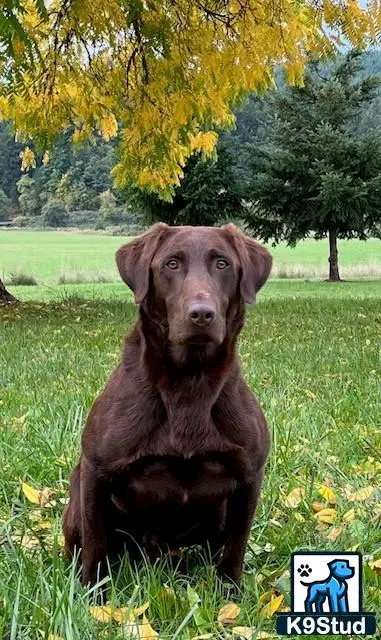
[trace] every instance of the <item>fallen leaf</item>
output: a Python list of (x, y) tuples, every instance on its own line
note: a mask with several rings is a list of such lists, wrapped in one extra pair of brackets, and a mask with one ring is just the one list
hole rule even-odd
[(368, 563), (371, 569), (372, 569), (379, 575), (381, 575), (381, 557), (380, 559), (373, 561), (369, 561), (369, 563)]
[(335, 527), (331, 529), (327, 535), (327, 539), (332, 542), (335, 542), (341, 534), (342, 532), (342, 528), (340, 527)]
[(284, 597), (282, 594), (271, 599), (263, 608), (260, 615), (263, 617), (268, 618), (273, 616), (281, 607), (284, 601)]
[(315, 513), (316, 513), (326, 508), (326, 505), (322, 504), (324, 503), (317, 502), (313, 502), (312, 504), (312, 508)]
[(259, 597), (259, 602), (260, 604), (264, 604), (270, 601), (272, 597), (273, 593), (271, 590), (269, 590), (265, 592)]
[(241, 610), (239, 606), (232, 602), (230, 602), (221, 607), (219, 611), (217, 619), (219, 623), (226, 624), (230, 623), (237, 618)]
[(360, 501), (364, 501), (371, 497), (374, 491), (374, 487), (372, 486), (368, 486), (360, 489), (352, 493), (348, 496), (349, 501), (354, 502)]
[(111, 618), (116, 622), (120, 624), (127, 622), (135, 623), (135, 617), (134, 613), (132, 609), (128, 607), (122, 607), (116, 608), (111, 609)]
[(355, 513), (355, 509), (353, 508), (349, 510), (343, 515), (343, 518), (342, 518), (345, 523), (349, 523), (355, 520), (356, 515)]
[(308, 389), (306, 389), (304, 390), (306, 395), (311, 399), (316, 400), (317, 398), (316, 394), (315, 394)]
[(334, 524), (336, 517), (336, 513), (335, 509), (329, 508), (325, 508), (315, 514), (315, 517), (318, 521), (329, 524)]
[(90, 607), (90, 613), (97, 621), (102, 622), (108, 622), (111, 618), (112, 620), (112, 610), (111, 606), (93, 606), (95, 607)]
[(193, 637), (192, 640), (208, 640), (211, 638), (213, 638), (213, 634), (211, 633), (206, 633), (204, 634), (203, 634)]
[(40, 491), (23, 482), (22, 485), (22, 490), (25, 496), (28, 500), (30, 502), (34, 504), (40, 505)]
[(51, 489), (47, 487), (46, 487), (40, 492), (40, 496), (39, 498), (40, 502), (40, 506), (43, 507), (55, 506), (56, 505), (50, 502), (50, 498), (54, 495), (54, 491)]
[(136, 617), (138, 617), (144, 613), (149, 607), (149, 602), (147, 602), (145, 603), (139, 607), (134, 609), (133, 612)]
[(324, 522), (318, 521), (316, 526), (316, 530), (320, 532), (323, 531), (325, 531), (330, 528), (329, 527), (330, 525)]
[(305, 489), (302, 487), (297, 487), (292, 490), (286, 497), (284, 502), (287, 507), (292, 508), (297, 508), (300, 503), (302, 500), (305, 494)]
[(50, 501), (50, 499), (54, 493), (54, 491), (46, 486), (43, 490), (36, 489), (24, 482), (22, 482), (22, 490), (24, 494), (28, 501), (41, 507), (55, 506)]
[(331, 504), (336, 504), (336, 497), (334, 492), (331, 487), (325, 484), (322, 484), (317, 487), (317, 489), (321, 496)]
[(147, 619), (144, 613), (143, 616), (143, 620), (142, 624), (137, 625), (138, 627), (139, 636), (138, 637), (143, 640), (154, 640), (159, 637), (159, 635), (153, 628)]
[(249, 627), (240, 626), (236, 626), (232, 628), (232, 632), (233, 636), (237, 635), (246, 639), (247, 640), (251, 640), (253, 636), (254, 632), (254, 629)]

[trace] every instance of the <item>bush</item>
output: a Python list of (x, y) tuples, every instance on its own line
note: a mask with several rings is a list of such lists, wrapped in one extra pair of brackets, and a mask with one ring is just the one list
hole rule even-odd
[(69, 219), (68, 213), (64, 203), (58, 200), (50, 200), (42, 209), (43, 222), (45, 226), (56, 227), (63, 227), (68, 225)]
[(94, 210), (89, 210), (77, 210), (69, 212), (69, 219), (68, 226), (75, 227), (80, 227), (89, 229), (94, 227), (100, 219), (99, 212)]
[(15, 286), (17, 285), (30, 286), (34, 286), (39, 285), (35, 278), (31, 275), (20, 271), (20, 272), (10, 274), (9, 278), (6, 279), (6, 284)]
[(21, 228), (28, 227), (32, 227), (37, 229), (41, 229), (44, 225), (43, 216), (22, 216), (20, 215), (13, 218), (12, 221), (14, 225)]
[(96, 274), (78, 271), (74, 272), (68, 272), (62, 271), (59, 275), (57, 279), (57, 283), (61, 285), (77, 284), (102, 283), (108, 283), (114, 280), (113, 274), (99, 273)]

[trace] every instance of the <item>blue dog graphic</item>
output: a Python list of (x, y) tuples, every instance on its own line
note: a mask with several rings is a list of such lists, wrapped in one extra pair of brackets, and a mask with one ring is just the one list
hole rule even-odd
[(347, 594), (348, 588), (346, 581), (354, 576), (355, 569), (349, 566), (349, 560), (342, 560), (336, 559), (328, 563), (330, 571), (329, 576), (323, 581), (316, 581), (311, 583), (301, 582), (303, 585), (308, 587), (308, 592), (305, 601), (305, 611), (309, 613), (313, 613), (313, 605), (315, 605), (315, 613), (323, 613), (323, 604), (328, 597), (329, 611), (333, 613), (346, 613), (349, 611)]

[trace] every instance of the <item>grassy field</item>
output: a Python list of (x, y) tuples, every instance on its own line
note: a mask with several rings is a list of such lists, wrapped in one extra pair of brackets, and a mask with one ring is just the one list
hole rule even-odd
[[(166, 563), (133, 569), (126, 560), (111, 581), (110, 599), (115, 606), (137, 607), (149, 602), (146, 616), (161, 638), (238, 638), (234, 625), (254, 630), (251, 638), (276, 637), (273, 610), (287, 608), (290, 598), (288, 573), (290, 554), (295, 549), (330, 550), (358, 550), (364, 554), (364, 610), (381, 612), (381, 574), (374, 562), (381, 558), (379, 349), (381, 328), (381, 286), (370, 282), (337, 284), (274, 281), (264, 288), (257, 306), (250, 310), (239, 348), (244, 374), (261, 402), (274, 437), (262, 497), (246, 557), (242, 589), (235, 597), (220, 590), (211, 567), (189, 563), (188, 573)], [(78, 457), (80, 436), (88, 408), (118, 360), (123, 336), (137, 313), (126, 288), (119, 284), (85, 286), (16, 288), (20, 298), (42, 289), (55, 301), (47, 304), (33, 302), (0, 311), (0, 516), (2, 545), (0, 567), (0, 637), (15, 640), (56, 640), (56, 635), (65, 640), (121, 639), (131, 637), (127, 628), (113, 620), (98, 622), (90, 612), (92, 594), (79, 587), (75, 565), (67, 566), (62, 557), (61, 518), (67, 493), (69, 474)], [(217, 622), (219, 608), (232, 597), (241, 610), (233, 625), (223, 625)], [(33, 504), (22, 490), (22, 481), (44, 493), (27, 495), (41, 504)], [(330, 523), (323, 522), (313, 508), (330, 507)], [(119, 246), (121, 238), (101, 238), (109, 248)], [(46, 261), (44, 275), (53, 278), (56, 269)], [(99, 238), (85, 237), (82, 242), (97, 243)], [(92, 265), (103, 262), (100, 254)], [(17, 238), (17, 234), (6, 234), (6, 238)]]
[[(33, 276), (38, 283), (49, 284), (55, 283), (59, 280), (86, 282), (101, 279), (113, 281), (118, 278), (113, 255), (117, 248), (126, 241), (127, 237), (68, 232), (12, 231), (1, 230), (0, 235), (0, 274), (8, 280), (12, 273), (23, 273)], [(307, 240), (298, 244), (294, 250), (283, 245), (270, 249), (274, 257), (273, 277), (327, 278), (328, 269), (328, 250), (327, 241)], [(353, 240), (339, 242), (340, 261), (343, 277), (381, 276), (381, 240), (372, 239), (366, 242)]]

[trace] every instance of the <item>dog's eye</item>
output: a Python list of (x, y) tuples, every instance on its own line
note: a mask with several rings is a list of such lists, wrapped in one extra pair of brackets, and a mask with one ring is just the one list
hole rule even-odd
[(166, 267), (173, 270), (177, 269), (179, 266), (179, 261), (176, 259), (172, 258), (166, 263)]
[(216, 262), (216, 267), (219, 269), (224, 269), (229, 266), (229, 264), (227, 260), (223, 258), (218, 258)]

